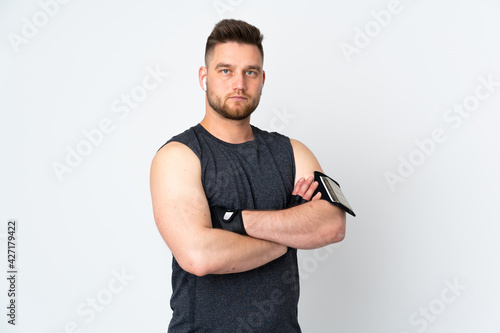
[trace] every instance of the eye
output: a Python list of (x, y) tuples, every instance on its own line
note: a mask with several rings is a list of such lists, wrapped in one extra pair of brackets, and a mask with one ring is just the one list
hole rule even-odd
[(228, 69), (222, 69), (221, 72), (223, 74), (229, 74), (230, 72), (230, 70)]
[(254, 71), (251, 70), (246, 72), (247, 74), (247, 75), (251, 76), (255, 76), (257, 73)]

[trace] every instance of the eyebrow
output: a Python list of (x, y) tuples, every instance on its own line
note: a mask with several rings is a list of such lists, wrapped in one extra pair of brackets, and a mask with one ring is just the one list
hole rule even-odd
[(215, 67), (215, 69), (226, 67), (232, 67), (232, 65), (224, 63), (218, 63)]
[[(230, 68), (234, 67), (233, 65), (225, 63), (218, 63), (215, 67), (215, 69), (224, 68)], [(244, 68), (247, 70), (252, 70), (261, 71), (262, 69), (260, 66), (256, 65), (251, 65)]]
[(260, 66), (255, 65), (253, 66), (248, 66), (247, 69), (255, 70), (260, 72), (262, 70)]

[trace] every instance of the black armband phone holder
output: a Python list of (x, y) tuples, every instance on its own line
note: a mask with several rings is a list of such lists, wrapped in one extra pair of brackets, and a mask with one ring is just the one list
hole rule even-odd
[(342, 192), (339, 184), (334, 180), (328, 176), (318, 171), (314, 171), (314, 180), (318, 182), (318, 187), (313, 196), (317, 194), (317, 192), (321, 192), (321, 199), (326, 200), (335, 205), (338, 206), (351, 215), (356, 216), (348, 202)]

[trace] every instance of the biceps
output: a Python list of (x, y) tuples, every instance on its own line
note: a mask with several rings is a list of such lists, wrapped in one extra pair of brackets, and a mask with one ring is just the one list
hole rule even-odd
[(206, 228), (211, 227), (211, 222), (208, 204), (202, 186), (190, 177), (174, 172), (168, 173), (161, 178), (157, 180), (161, 183), (156, 185), (152, 195), (153, 197), (153, 210), (156, 223), (162, 236), (173, 251), (175, 246), (183, 246), (192, 239), (192, 235), (196, 234), (202, 228)]
[(211, 222), (209, 208), (201, 182), (199, 162), (194, 154), (182, 150), (183, 148), (174, 146), (167, 154), (161, 155), (153, 162), (151, 177), (151, 191), (155, 221), (160, 233), (172, 252), (178, 252), (182, 249), (190, 248), (196, 240), (193, 236), (211, 227)]
[(178, 198), (174, 201), (165, 203), (154, 209), (155, 221), (161, 235), (174, 255), (178, 254), (180, 250), (192, 249), (197, 243), (196, 238), (206, 229), (211, 227), (211, 221), (207, 204), (206, 206), (199, 200), (193, 200), (189, 202)]

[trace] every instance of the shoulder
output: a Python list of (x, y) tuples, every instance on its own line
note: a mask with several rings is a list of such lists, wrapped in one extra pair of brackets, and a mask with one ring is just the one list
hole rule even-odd
[(290, 139), (290, 141), (293, 151), (296, 167), (296, 181), (301, 177), (308, 177), (313, 175), (315, 171), (322, 171), (321, 167), (318, 161), (313, 153), (306, 145), (299, 141), (295, 139)]
[(175, 135), (164, 144), (162, 145), (158, 151), (162, 149), (164, 147), (172, 142), (178, 142), (182, 143), (187, 146), (191, 146), (193, 142), (195, 142), (196, 141), (198, 126), (202, 126), (198, 124), (198, 125), (193, 126), (190, 128), (179, 134)]
[(197, 153), (199, 145), (196, 144), (196, 125), (173, 137), (160, 147), (153, 158), (151, 168), (151, 177), (161, 177), (169, 174), (182, 172), (182, 170), (195, 174), (199, 172), (199, 155)]
[(312, 152), (305, 144), (298, 140), (290, 138), (290, 143), (294, 152), (294, 155), (297, 156), (302, 157), (302, 156), (306, 157), (311, 155), (314, 156), (314, 154)]
[(171, 167), (178, 165), (189, 164), (199, 161), (198, 156), (194, 153), (192, 149), (185, 144), (177, 141), (170, 141), (165, 144), (158, 150), (153, 159), (152, 164), (152, 170), (156, 167), (166, 166)]
[(291, 138), (290, 137), (290, 142), (294, 151), (297, 150), (309, 150), (306, 145), (301, 142), (301, 141)]
[(192, 191), (201, 187), (201, 166), (198, 158), (190, 148), (183, 144), (178, 142), (170, 142), (163, 146), (156, 154), (153, 158), (150, 171), (150, 185), (153, 201), (160, 207), (159, 203), (168, 201), (177, 200), (176, 198), (180, 198), (182, 193), (188, 189)]
[(169, 141), (160, 148), (157, 152), (155, 156), (155, 158), (175, 157), (187, 156), (193, 154), (194, 154), (191, 148), (189, 147), (184, 143), (177, 141)]

